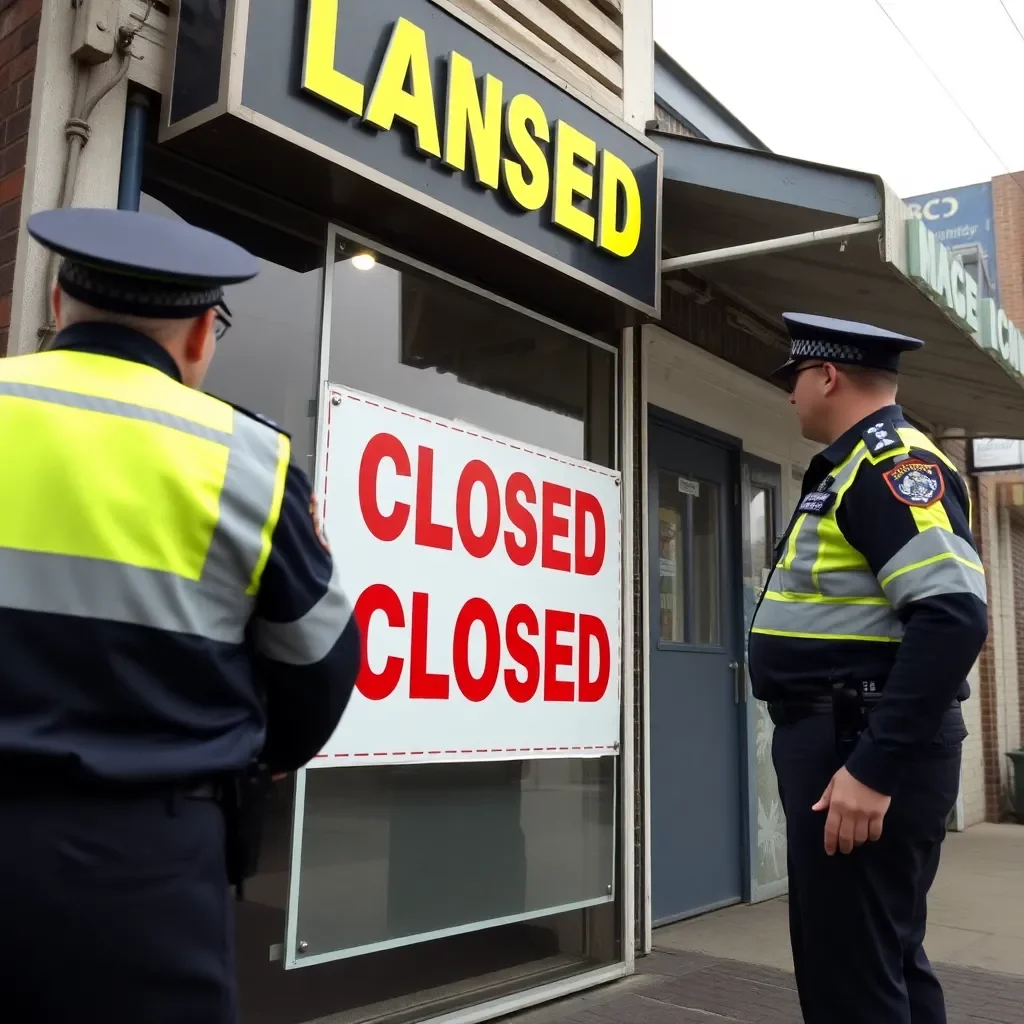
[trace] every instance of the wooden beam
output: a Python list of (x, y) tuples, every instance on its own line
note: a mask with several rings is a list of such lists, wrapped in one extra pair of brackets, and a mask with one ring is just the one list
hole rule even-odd
[(573, 63), (567, 61), (562, 53), (505, 11), (488, 0), (449, 0), (453, 5), (462, 10), (470, 17), (522, 51), (542, 65), (562, 84), (571, 87), (617, 116), (622, 116), (621, 79), (615, 91)]
[[(170, 21), (164, 4), (155, 3), (132, 46), (134, 57), (128, 72), (129, 80), (158, 93), (162, 93), (167, 79), (167, 63), (171, 58), (171, 42), (167, 38)], [(148, 5), (146, 0), (120, 0), (118, 13), (120, 25), (133, 29), (138, 28), (146, 14)]]
[(622, 83), (622, 66), (550, 9), (542, 0), (492, 0), (492, 5), (504, 11), (561, 54), (562, 58), (572, 63), (614, 92), (621, 93)]
[(623, 28), (621, 15), (610, 17), (592, 0), (543, 0), (544, 4), (607, 54), (616, 57), (622, 53), (623, 45)]

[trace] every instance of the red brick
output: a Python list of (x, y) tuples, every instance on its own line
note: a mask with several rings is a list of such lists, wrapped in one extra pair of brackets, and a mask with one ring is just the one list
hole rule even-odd
[(14, 200), (0, 206), (0, 235), (5, 235), (9, 233), (18, 231), (20, 226), (20, 196), (19, 199)]
[(37, 20), (41, 9), (42, 0), (22, 0), (13, 4), (0, 15), (0, 35), (6, 35), (33, 19)]
[(18, 169), (26, 167), (27, 143), (27, 137), (23, 137), (6, 147), (0, 153), (0, 178)]
[(6, 131), (3, 142), (8, 143), (28, 134), (30, 119), (30, 107), (19, 111), (8, 118), (6, 124)]
[(13, 292), (14, 270), (14, 263), (12, 262), (0, 267), (0, 296), (9, 295)]
[(17, 197), (21, 196), (23, 188), (25, 172), (23, 167), (18, 170), (11, 173), (0, 179), (0, 203), (5, 203)]
[(24, 26), (21, 30), (19, 37), (19, 50), (34, 46), (38, 41), (39, 32), (41, 23), (41, 17), (37, 14), (29, 21)]
[[(28, 106), (31, 102), (33, 86), (33, 75), (23, 75), (17, 82), (16, 86), (12, 85), (12, 88), (16, 88), (17, 93), (16, 98), (16, 109), (21, 109)], [(16, 81), (12, 74), (12, 82)]]
[(34, 46), (26, 49), (13, 58), (5, 69), (8, 73), (10, 82), (18, 82), (21, 78), (32, 75), (35, 68), (37, 51)]

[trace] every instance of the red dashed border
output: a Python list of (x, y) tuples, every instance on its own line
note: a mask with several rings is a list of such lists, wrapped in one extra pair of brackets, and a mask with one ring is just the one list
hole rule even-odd
[[(322, 513), (325, 523), (327, 514), (328, 478), (333, 400), (334, 396), (364, 404), (459, 433), (493, 443), (614, 480), (621, 481), (620, 476), (592, 466), (575, 462), (552, 454), (539, 452), (523, 446), (439, 421), (424, 415), (403, 410), (340, 390), (329, 390), (327, 400), (327, 426), (324, 461)], [(459, 756), (489, 754), (582, 753), (619, 752), (619, 744), (607, 745), (510, 747), (504, 748), (449, 749), (440, 750), (317, 754), (313, 760), (448, 756)], [(618, 571), (618, 646), (621, 657), (622, 645), (622, 561), (620, 552)], [(619, 536), (622, 537), (622, 503), (620, 490)], [(622, 677), (620, 671), (618, 696), (621, 704), (622, 692)]]
[(317, 754), (313, 760), (328, 760), (358, 758), (383, 758), (476, 755), (482, 754), (587, 753), (616, 752), (620, 749), (618, 745), (586, 745), (582, 746), (532, 746), (497, 748), (453, 749), (418, 751), (368, 752)]

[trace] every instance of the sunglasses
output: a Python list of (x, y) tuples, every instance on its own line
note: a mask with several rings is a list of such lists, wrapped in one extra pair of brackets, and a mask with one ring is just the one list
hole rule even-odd
[(791, 395), (795, 389), (796, 381), (798, 376), (807, 370), (820, 368), (826, 365), (825, 363), (819, 363), (802, 366), (791, 372), (786, 382), (786, 391)]
[(232, 325), (231, 312), (226, 303), (222, 300), (216, 308), (215, 316), (214, 333), (215, 338), (218, 342), (223, 338)]

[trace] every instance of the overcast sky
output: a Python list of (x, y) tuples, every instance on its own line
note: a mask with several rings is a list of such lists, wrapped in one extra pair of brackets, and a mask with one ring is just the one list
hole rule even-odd
[(656, 40), (698, 81), (777, 153), (880, 174), (903, 197), (979, 182), (1008, 171), (1024, 170), (1024, 0), (986, 0), (654, 0)]

